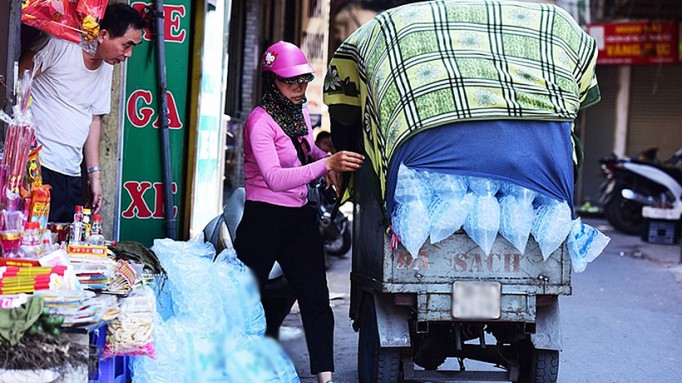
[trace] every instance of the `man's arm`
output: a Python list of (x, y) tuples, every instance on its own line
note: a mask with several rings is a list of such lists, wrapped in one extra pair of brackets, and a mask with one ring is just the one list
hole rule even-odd
[(100, 178), (101, 172), (99, 158), (99, 146), (101, 126), (101, 116), (95, 114), (92, 118), (88, 136), (85, 142), (84, 149), (84, 158), (87, 176), (87, 181), (89, 192), (88, 196), (90, 205), (94, 215), (98, 212), (102, 206), (103, 200), (101, 183)]
[[(22, 53), (19, 62), (19, 75), (21, 76), (25, 70), (33, 71), (34, 65), (34, 57), (37, 52), (35, 51), (27, 50)], [(35, 76), (39, 75), (37, 72)]]

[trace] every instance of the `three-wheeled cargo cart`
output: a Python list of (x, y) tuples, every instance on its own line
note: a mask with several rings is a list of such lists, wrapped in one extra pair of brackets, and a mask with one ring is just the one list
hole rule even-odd
[[(543, 383), (556, 382), (561, 346), (558, 296), (571, 294), (571, 259), (564, 244), (545, 261), (538, 245), (531, 237), (523, 255), (499, 235), (490, 254), (486, 256), (464, 231), (460, 230), (445, 240), (434, 245), (426, 243), (415, 258), (401, 245), (392, 250), (390, 237), (383, 222), (382, 212), (364, 179), (370, 170), (365, 166), (356, 173), (354, 216), (354, 241), (352, 259), (350, 316), (359, 335), (358, 352), (358, 370), (361, 383), (392, 383), (408, 379), (427, 379), (434, 382), (440, 377), (449, 381), (502, 381)], [(481, 371), (468, 371), (464, 359), (488, 362), (497, 367)], [(437, 370), (448, 357), (458, 358), (460, 368), (448, 371)]]
[[(335, 148), (360, 151), (367, 156), (363, 167), (355, 173), (352, 194), (354, 206), (350, 315), (359, 334), (358, 368), (361, 383), (393, 383), (401, 380), (444, 377), (450, 381), (497, 381), (556, 383), (561, 345), (558, 296), (571, 294), (571, 261), (566, 243), (550, 254), (544, 254), (532, 235), (522, 253), (499, 235), (487, 255), (462, 229), (434, 245), (428, 241), (417, 251), (394, 243), (390, 229), (395, 175), (400, 164), (419, 170), (511, 182), (561, 203), (572, 204), (575, 175), (582, 162), (582, 149), (573, 124), (580, 110), (600, 101), (595, 71), (597, 44), (566, 11), (555, 5), (495, 0), (435, 0), (407, 4), (384, 11), (360, 27), (337, 47), (325, 77), (324, 100), (328, 107)], [(482, 361), (499, 367), (477, 372), (467, 370), (466, 359)], [(460, 367), (447, 372), (438, 370), (448, 357), (458, 358)], [(537, 221), (571, 229), (559, 220)]]

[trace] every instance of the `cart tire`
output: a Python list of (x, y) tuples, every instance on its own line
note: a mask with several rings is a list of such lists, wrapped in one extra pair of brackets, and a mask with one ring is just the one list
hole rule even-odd
[(358, 373), (360, 383), (399, 383), (400, 354), (398, 350), (385, 348), (380, 346), (378, 329), (376, 319), (376, 312), (371, 297), (364, 306), (361, 314), (358, 345)]
[(528, 358), (524, 358), (522, 362), (521, 367), (519, 383), (556, 383), (558, 379), (559, 361), (559, 351), (553, 350), (536, 349), (530, 344)]

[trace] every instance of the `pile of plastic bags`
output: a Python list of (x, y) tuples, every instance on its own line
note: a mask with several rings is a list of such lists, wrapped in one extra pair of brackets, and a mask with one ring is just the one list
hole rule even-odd
[(479, 177), (463, 176), (416, 170), (400, 164), (395, 193), (395, 204), (391, 218), (393, 231), (407, 250), (415, 257), (428, 238), (432, 244), (440, 242), (462, 228), (487, 256), (499, 234), (523, 254), (530, 236), (537, 242), (545, 260), (566, 241), (571, 258), (573, 271), (580, 272), (603, 251), (610, 239), (594, 228), (583, 223), (579, 218), (573, 220), (570, 206), (564, 201), (558, 201), (512, 183)]
[(206, 382), (211, 381), (234, 382), (276, 382), (287, 383), (300, 382), (293, 363), (278, 343), (264, 336), (265, 328), (265, 319), (256, 281), (251, 272), (237, 257), (234, 249), (226, 249), (216, 257), (213, 245), (198, 238), (185, 242), (168, 239), (155, 240), (153, 249), (167, 273), (167, 280), (156, 283), (157, 295), (157, 314), (154, 325), (154, 338), (155, 358), (141, 357), (132, 358), (132, 382)]

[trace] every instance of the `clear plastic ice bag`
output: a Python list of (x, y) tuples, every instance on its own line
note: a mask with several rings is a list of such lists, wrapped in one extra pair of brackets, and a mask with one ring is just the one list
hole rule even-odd
[(469, 188), (473, 193), (473, 205), (469, 211), (463, 226), (469, 236), (483, 251), (487, 256), (491, 251), (499, 230), (500, 222), (500, 206), (498, 201), (495, 196), (499, 188), (499, 183), (498, 181), (477, 177), (469, 177)]
[(171, 318), (167, 321), (163, 321), (158, 315), (154, 315), (154, 345), (156, 352), (156, 358), (152, 359), (144, 356), (137, 356), (131, 357), (130, 365), (132, 374), (132, 383), (181, 382), (190, 381), (186, 360), (188, 356), (188, 349), (185, 335), (189, 329), (182, 325), (177, 318)]
[(392, 221), (392, 229), (398, 237), (403, 245), (413, 257), (417, 257), (420, 249), (426, 240), (429, 234), (429, 224), (428, 207), (432, 195), (432, 191), (428, 183), (424, 182), (416, 171), (401, 164), (399, 168), (395, 192), (394, 197), (395, 201), (394, 208), (391, 219)]
[(506, 239), (522, 254), (525, 252), (525, 248), (533, 225), (534, 212), (532, 203), (535, 197), (536, 193), (526, 188), (510, 183), (503, 183), (501, 190), (503, 196), (499, 199), (500, 207), (500, 234)]
[(268, 337), (259, 337), (240, 335), (228, 340), (225, 344), (227, 381), (233, 383), (250, 383), (254, 382), (271, 383), (299, 383), (300, 381), (292, 361), (282, 348), (279, 343)]
[(572, 227), (572, 221), (571, 210), (566, 202), (562, 202), (546, 197), (536, 199), (535, 215), (531, 232), (540, 248), (545, 261), (552, 253), (558, 249), (567, 237)]
[(467, 192), (468, 186), (466, 177), (459, 176), (455, 175), (432, 172), (423, 172), (424, 177), (430, 185), (433, 192), (431, 202), (428, 207), (430, 228), (429, 231), (431, 244), (436, 243), (447, 238), (462, 227), (473, 202), (473, 195)]

